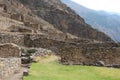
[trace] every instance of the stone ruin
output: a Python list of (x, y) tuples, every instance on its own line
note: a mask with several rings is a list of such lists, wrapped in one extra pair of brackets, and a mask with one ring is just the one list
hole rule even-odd
[(68, 44), (68, 45), (61, 48), (60, 50), (61, 54), (60, 53), (61, 59), (61, 63), (66, 64), (77, 65), (81, 65), (96, 66), (100, 66), (113, 67), (120, 68), (120, 46), (118, 44), (112, 43), (98, 43), (96, 44), (92, 43), (90, 44)]
[(4, 4), (0, 4), (0, 11), (7, 12), (7, 6)]
[[(120, 45), (115, 43), (102, 43), (96, 42), (98, 43), (93, 42), (89, 42), (89, 40), (84, 41), (86, 40), (75, 41), (77, 40), (73, 41), (74, 40), (67, 41), (63, 41), (50, 38), (52, 37), (47, 37), (40, 35), (24, 34), (26, 35), (22, 34), (18, 34), (20, 35), (0, 35), (1, 39), (0, 37), (0, 43), (5, 43), (9, 42), (10, 43), (14, 43), (18, 45), (28, 47), (45, 48), (49, 49), (53, 51), (59, 55), (61, 56), (61, 62), (64, 64), (74, 64), (89, 65), (102, 66), (100, 65), (105, 66), (119, 66), (120, 64)], [(3, 53), (2, 55), (4, 56)]]
[(10, 43), (5, 43), (7, 44), (1, 44), (0, 47), (0, 80), (7, 80), (12, 76), (15, 74), (19, 73), (21, 68), (21, 61), (20, 57), (21, 53), (19, 47), (14, 44)]
[(17, 34), (6, 34), (2, 33), (4, 34), (0, 34), (0, 44), (8, 43), (12, 43), (22, 46), (24, 46), (24, 35), (20, 34), (19, 35)]
[(20, 57), (20, 50), (18, 46), (14, 44), (10, 43), (11, 44), (7, 43), (5, 44), (1, 44), (0, 47), (0, 57), (4, 58), (15, 57)]
[(11, 14), (11, 19), (17, 20), (20, 21), (24, 21), (24, 16), (23, 15), (18, 13), (13, 13), (15, 14)]

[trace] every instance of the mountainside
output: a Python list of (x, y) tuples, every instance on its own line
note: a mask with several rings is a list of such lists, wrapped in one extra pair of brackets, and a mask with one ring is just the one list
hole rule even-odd
[(78, 15), (71, 9), (64, 4), (59, 0), (0, 0), (0, 29), (1, 33), (10, 34), (31, 34), (37, 34), (49, 37), (56, 40), (65, 40), (69, 38), (72, 39), (81, 39), (86, 40), (88, 39), (92, 41), (101, 41), (105, 42), (108, 41), (112, 41), (112, 39), (105, 34), (97, 30), (92, 28), (90, 25), (86, 24), (83, 18), (82, 18)]
[(54, 27), (53, 25), (41, 18), (34, 14), (29, 7), (27, 7), (22, 4), (17, 0), (0, 0), (0, 29), (1, 33), (6, 33), (13, 34), (11, 33), (15, 34), (13, 33), (22, 34), (20, 33), (25, 34), (39, 34), (44, 36), (48, 36), (56, 38), (57, 37), (58, 39), (58, 37), (62, 38), (64, 37), (64, 33), (61, 31), (55, 28)]
[(75, 12), (79, 14), (79, 15), (83, 17), (88, 24), (92, 25), (92, 27), (96, 29), (105, 33), (111, 37), (114, 41), (119, 42), (120, 42), (120, 35), (119, 37), (120, 31), (120, 27), (119, 29), (120, 25), (120, 15), (115, 14), (106, 12), (104, 11), (97, 11), (89, 9), (85, 7), (70, 0), (61, 0), (62, 2), (68, 5), (68, 6), (74, 10), (75, 10)]
[[(75, 13), (72, 9), (68, 7), (59, 0), (0, 0), (0, 75), (1, 77), (2, 75), (2, 80), (18, 80), (16, 79), (16, 75), (20, 75), (18, 74), (21, 73), (20, 79), (22, 79), (22, 76), (25, 75), (27, 76), (29, 73), (28, 67), (29, 69), (31, 67), (27, 64), (31, 64), (31, 62), (38, 62), (39, 57), (44, 57), (45, 59), (47, 55), (49, 58), (51, 54), (60, 56), (59, 57), (58, 61), (60, 64), (79, 65), (95, 66), (114, 67), (119, 68), (120, 66), (120, 45), (116, 43), (108, 36), (102, 32), (98, 31), (99, 30), (94, 29), (84, 21), (85, 20)], [(27, 70), (21, 69), (25, 67)], [(44, 58), (40, 58), (41, 61)]]
[(83, 38), (95, 40), (102, 41), (111, 41), (111, 37), (110, 39), (108, 36), (101, 32), (95, 29), (94, 29), (89, 25), (85, 23), (84, 19), (79, 16), (71, 9), (64, 4), (59, 0), (20, 0), (23, 4), (31, 9), (33, 13), (34, 13), (43, 19), (51, 24), (57, 29), (63, 32), (64, 34), (69, 33), (78, 37)]

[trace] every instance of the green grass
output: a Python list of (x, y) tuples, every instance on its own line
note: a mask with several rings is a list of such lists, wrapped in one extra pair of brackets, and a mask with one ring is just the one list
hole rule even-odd
[(69, 66), (56, 63), (58, 62), (53, 61), (51, 62), (37, 63), (33, 63), (30, 70), (30, 75), (26, 77), (24, 77), (24, 80), (120, 80), (120, 69), (107, 68), (101, 67), (84, 66), (78, 66), (80, 65), (74, 66), (75, 65), (71, 66)]

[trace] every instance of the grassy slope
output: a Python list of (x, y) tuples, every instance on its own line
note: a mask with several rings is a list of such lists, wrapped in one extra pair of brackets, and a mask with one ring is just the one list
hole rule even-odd
[(31, 68), (30, 71), (30, 76), (24, 77), (24, 80), (120, 80), (120, 70), (118, 69), (108, 68), (98, 67), (82, 66), (67, 66), (56, 63), (58, 62), (53, 61), (51, 62), (33, 63)]

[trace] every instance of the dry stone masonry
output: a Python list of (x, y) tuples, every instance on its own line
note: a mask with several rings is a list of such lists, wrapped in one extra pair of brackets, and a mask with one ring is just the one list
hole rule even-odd
[(33, 56), (41, 56), (54, 54), (54, 52), (50, 50), (41, 48), (36, 48), (37, 51), (33, 54), (36, 54)]
[[(91, 28), (91, 26), (85, 23), (85, 21), (72, 10), (65, 5), (60, 2), (60, 0), (0, 0), (0, 80), (10, 80), (6, 78), (8, 78), (19, 72), (21, 68), (21, 63), (26, 63), (31, 62), (31, 56), (26, 56), (29, 57), (23, 56), (22, 57), (21, 52), (19, 47), (18, 46), (26, 48), (32, 48), (36, 49), (35, 56), (41, 56), (55, 52), (55, 53), (61, 57), (61, 63), (66, 64), (77, 64), (86, 65), (107, 66), (113, 66), (120, 65), (120, 45), (117, 44), (109, 37), (103, 33)], [(21, 59), (20, 57), (21, 54)], [(25, 73), (27, 72), (26, 70)]]
[(9, 43), (13, 43), (18, 45), (22, 45), (23, 47), (24, 43), (24, 35), (20, 34), (9, 34), (1, 33), (0, 36), (0, 44)]
[(20, 57), (20, 50), (18, 46), (14, 44), (10, 43), (5, 43), (7, 44), (1, 44), (0, 47), (0, 57), (4, 58), (15, 57)]
[(6, 43), (8, 44), (1, 44), (0, 47), (0, 80), (9, 80), (6, 78), (10, 78), (9, 77), (14, 75), (15, 74), (20, 72), (21, 66), (21, 64), (20, 53), (21, 55), (19, 47), (17, 45), (10, 43)]
[(74, 64), (91, 65), (103, 65), (102, 63), (106, 64), (103, 66), (120, 65), (120, 45), (119, 45), (115, 43), (111, 43), (97, 42), (92, 42), (88, 40), (77, 40), (79, 41), (69, 40), (68, 41), (52, 39), (52, 37), (49, 37), (36, 34), (21, 34), (14, 38), (12, 37), (6, 36), (7, 39), (3, 39), (6, 37), (2, 37), (1, 39), (4, 43), (4, 40), (7, 44), (7, 42), (11, 42), (15, 43), (20, 46), (23, 45), (27, 47), (44, 48), (50, 49), (51, 50), (58, 54), (60, 54), (61, 58), (61, 62), (64, 64)]
[(89, 65), (102, 66), (106, 66), (110, 67), (109, 66), (113, 67), (118, 66), (120, 67), (120, 49), (119, 45), (112, 43), (114, 44), (110, 43), (100, 43), (98, 44), (88, 44), (70, 45), (63, 47), (62, 46), (60, 53), (61, 51), (60, 57), (61, 55), (61, 62), (64, 64), (74, 64)]
[(8, 77), (9, 79), (9, 77), (14, 75), (15, 74), (20, 72), (21, 66), (20, 68), (21, 63), (21, 59), (19, 58), (0, 58), (0, 80), (7, 80)]

